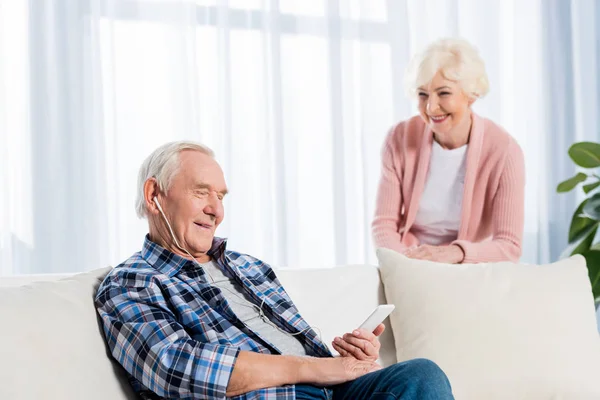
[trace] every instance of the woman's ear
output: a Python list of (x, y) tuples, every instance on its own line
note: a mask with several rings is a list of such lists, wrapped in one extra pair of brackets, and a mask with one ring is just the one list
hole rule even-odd
[(471, 107), (475, 101), (476, 101), (478, 97), (475, 95), (467, 95), (468, 99), (468, 106)]

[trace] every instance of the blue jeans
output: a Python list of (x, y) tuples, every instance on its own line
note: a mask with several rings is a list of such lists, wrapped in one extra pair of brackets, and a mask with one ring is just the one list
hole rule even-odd
[(370, 373), (359, 378), (339, 385), (325, 388), (308, 385), (296, 385), (296, 399), (325, 400), (358, 400), (362, 399), (383, 400), (439, 400), (454, 399), (449, 381), (444, 372), (432, 361), (425, 359), (415, 359), (393, 365), (378, 371)]

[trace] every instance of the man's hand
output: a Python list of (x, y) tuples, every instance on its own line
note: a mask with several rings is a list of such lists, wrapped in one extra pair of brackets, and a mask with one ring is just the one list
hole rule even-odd
[(454, 264), (462, 262), (464, 258), (464, 252), (458, 245), (440, 246), (422, 245), (408, 250), (403, 254), (407, 257), (414, 259), (418, 259), (446, 263), (450, 263)]
[(248, 351), (240, 351), (228, 384), (226, 393), (227, 397), (232, 397), (255, 390), (270, 387), (302, 383), (325, 386), (330, 386), (353, 380), (366, 374), (383, 368), (373, 361), (363, 361), (350, 357), (329, 357), (323, 358), (303, 356), (297, 356), (262, 354)]
[(335, 350), (343, 357), (352, 357), (358, 360), (375, 362), (379, 357), (379, 352), (381, 345), (379, 341), (379, 336), (384, 332), (385, 328), (384, 324), (379, 324), (373, 332), (369, 332), (363, 329), (356, 329), (351, 333), (347, 333), (341, 337), (336, 337), (332, 343)]
[(316, 385), (329, 386), (335, 385), (350, 381), (372, 372), (382, 369), (380, 365), (372, 361), (366, 361), (358, 360), (352, 357), (317, 358), (309, 357), (305, 357), (305, 361), (300, 371), (300, 383), (307, 383)]

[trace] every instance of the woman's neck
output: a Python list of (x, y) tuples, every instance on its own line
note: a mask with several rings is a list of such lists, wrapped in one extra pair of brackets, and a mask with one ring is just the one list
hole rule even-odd
[(449, 150), (455, 149), (461, 147), (469, 143), (471, 129), (472, 125), (472, 113), (469, 114), (462, 123), (449, 132), (445, 134), (434, 133), (434, 140), (439, 143), (442, 148)]

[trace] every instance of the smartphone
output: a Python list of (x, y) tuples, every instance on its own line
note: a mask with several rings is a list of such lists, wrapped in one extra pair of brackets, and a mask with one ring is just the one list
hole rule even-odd
[(364, 329), (371, 332), (388, 317), (395, 308), (395, 306), (391, 304), (387, 304), (383, 305), (378, 305), (375, 309), (370, 315), (359, 327), (359, 329)]

